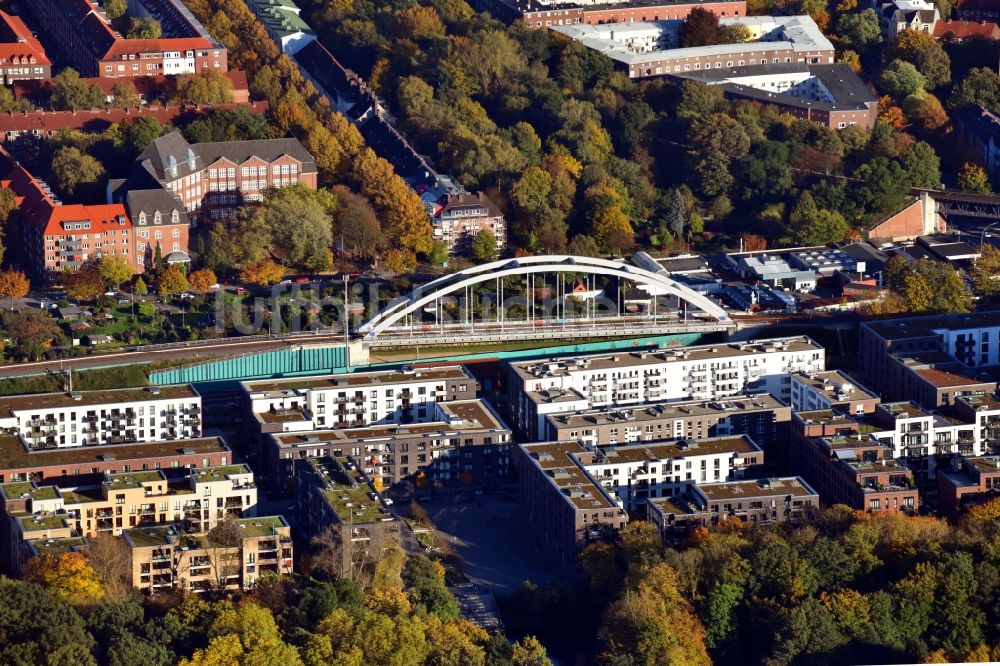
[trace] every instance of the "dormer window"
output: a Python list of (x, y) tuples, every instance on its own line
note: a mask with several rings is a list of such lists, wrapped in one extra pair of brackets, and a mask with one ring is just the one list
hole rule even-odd
[(161, 215), (159, 211), (157, 210), (154, 214), (154, 224), (160, 224), (161, 222)]
[(171, 220), (173, 224), (175, 224), (179, 223), (179, 213), (175, 208), (172, 212), (171, 216)]
[(140, 212), (139, 216), (138, 217), (139, 224), (144, 225), (146, 224), (146, 215), (144, 212)]

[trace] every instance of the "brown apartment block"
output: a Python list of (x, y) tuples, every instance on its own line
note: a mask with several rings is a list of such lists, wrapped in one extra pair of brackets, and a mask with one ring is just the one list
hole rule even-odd
[(590, 541), (603, 539), (625, 527), (629, 517), (615, 497), (592, 479), (578, 458), (580, 454), (589, 454), (588, 448), (576, 442), (521, 444), (516, 450), (521, 508), (542, 534), (543, 540), (557, 551), (565, 562), (572, 561), (577, 550)]
[(590, 445), (601, 446), (670, 439), (683, 439), (696, 440), (712, 437), (746, 434), (766, 450), (772, 447), (783, 448), (787, 446), (791, 408), (769, 394), (763, 393), (708, 401), (695, 401), (671, 403), (649, 403), (644, 406), (624, 407), (607, 407), (574, 412), (549, 414), (545, 418), (545, 427), (540, 439), (544, 441), (582, 441)]
[(72, 485), (99, 482), (104, 473), (123, 473), (152, 470), (177, 471), (188, 468), (226, 465), (234, 460), (234, 455), (224, 440), (218, 437), (112, 445), (99, 445), (59, 449), (28, 450), (18, 437), (10, 435), (0, 436), (0, 483), (16, 481), (31, 481)]
[(819, 509), (819, 494), (802, 477), (784, 477), (707, 484), (692, 486), (687, 494), (676, 497), (649, 499), (645, 517), (658, 528), (663, 541), (680, 539), (698, 527), (712, 528), (729, 520), (748, 525), (766, 525), (800, 521), (809, 516), (811, 511)]
[(993, 368), (1000, 365), (1000, 312), (985, 311), (955, 315), (915, 317), (861, 323), (860, 329), (859, 368), (867, 385), (893, 400), (915, 400), (927, 409), (953, 403), (957, 396), (996, 391), (998, 375)]
[(311, 538), (326, 533), (338, 543), (342, 570), (347, 571), (365, 562), (377, 561), (384, 549), (394, 544), (408, 545), (411, 532), (393, 511), (372, 482), (351, 458), (315, 457), (295, 460), (296, 505), (299, 522), (297, 528), (305, 538)]
[(483, 484), (492, 486), (507, 480), (511, 474), (511, 432), (487, 403), (480, 400), (466, 400), (432, 404), (433, 414), (426, 422), (407, 424), (392, 423), (358, 428), (344, 428), (272, 434), (264, 443), (263, 454), (272, 484), (277, 488), (292, 482), (295, 461), (302, 458), (351, 456), (364, 472), (385, 489), (405, 483), (421, 486), (428, 485)]
[(282, 516), (241, 518), (233, 522), (234, 536), (226, 543), (213, 542), (207, 535), (187, 533), (181, 525), (162, 525), (125, 530), (123, 536), (131, 557), (131, 581), (134, 589), (146, 592), (175, 589), (193, 592), (251, 590), (260, 576), (291, 575), (293, 568), (293, 547), (290, 527)]
[(800, 412), (793, 415), (793, 466), (819, 493), (825, 504), (845, 504), (859, 510), (873, 512), (916, 512), (919, 502), (913, 473), (904, 461), (892, 458), (893, 448), (864, 436), (865, 425), (830, 410)]
[(959, 458), (958, 468), (954, 470), (939, 470), (937, 475), (938, 505), (939, 513), (951, 519), (956, 519), (971, 505), (985, 502), (1000, 497), (1000, 455)]

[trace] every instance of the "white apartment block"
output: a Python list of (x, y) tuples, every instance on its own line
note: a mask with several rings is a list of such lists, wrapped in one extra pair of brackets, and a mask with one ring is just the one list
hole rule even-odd
[(20, 437), (28, 449), (49, 449), (85, 446), (147, 442), (200, 437), (202, 432), (201, 397), (189, 386), (171, 386), (146, 388), (45, 394), (13, 397), (0, 400), (0, 427)]
[(693, 441), (680, 440), (656, 443), (642, 443), (594, 449), (594, 456), (582, 465), (588, 474), (611, 494), (619, 498), (624, 508), (633, 510), (648, 498), (682, 496), (691, 485), (739, 480), (743, 478), (747, 469), (763, 463), (764, 454), (753, 440), (744, 435), (736, 437), (719, 437)]
[(712, 400), (750, 393), (769, 393), (787, 403), (790, 398), (792, 372), (819, 372), (825, 369), (825, 353), (823, 348), (806, 336), (749, 342), (699, 346), (647, 352), (626, 352), (510, 363), (506, 375), (507, 391), (516, 427), (531, 438), (545, 431), (545, 420), (548, 415), (611, 406), (621, 407), (656, 402), (671, 402), (689, 400)]
[(795, 412), (835, 409), (847, 414), (860, 415), (873, 412), (880, 400), (878, 396), (858, 383), (854, 379), (838, 370), (806, 374), (792, 374), (791, 379), (790, 405)]
[(282, 380), (242, 382), (242, 386), (250, 412), (254, 415), (260, 433), (286, 433), (395, 423), (400, 424), (424, 422), (436, 417), (435, 403), (475, 398), (479, 387), (476, 379), (461, 365), (365, 373), (350, 373)]

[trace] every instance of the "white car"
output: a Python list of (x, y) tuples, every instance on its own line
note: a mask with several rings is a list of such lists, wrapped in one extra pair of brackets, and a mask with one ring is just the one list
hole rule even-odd
[(113, 290), (109, 290), (104, 293), (104, 296), (112, 297), (117, 295), (117, 292)]
[(183, 292), (185, 293), (180, 294), (180, 298), (185, 300), (189, 300), (194, 298), (194, 295), (188, 292)]

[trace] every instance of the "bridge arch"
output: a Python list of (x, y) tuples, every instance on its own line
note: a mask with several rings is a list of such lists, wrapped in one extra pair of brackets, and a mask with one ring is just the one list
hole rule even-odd
[(490, 262), (440, 277), (411, 291), (408, 295), (397, 299), (359, 328), (358, 332), (373, 338), (406, 317), (438, 299), (471, 286), (509, 276), (523, 276), (542, 273), (583, 273), (598, 276), (619, 277), (650, 288), (652, 295), (673, 295), (721, 322), (730, 321), (724, 309), (707, 297), (675, 281), (664, 274), (655, 272), (621, 261), (566, 255), (540, 255)]

